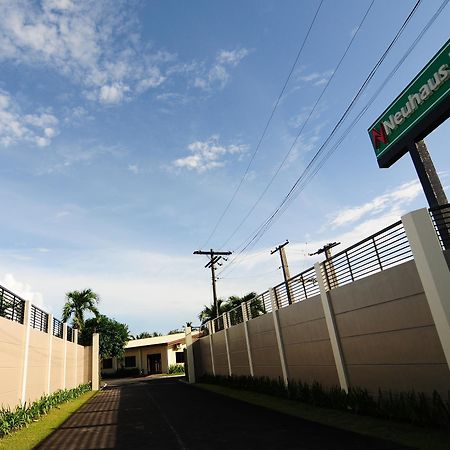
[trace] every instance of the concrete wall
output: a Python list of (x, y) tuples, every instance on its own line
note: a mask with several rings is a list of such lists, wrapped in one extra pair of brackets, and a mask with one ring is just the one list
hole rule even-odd
[[(396, 391), (414, 390), (429, 393), (435, 390), (446, 396), (450, 388), (450, 373), (423, 288), (414, 261), (410, 261), (335, 289), (328, 292), (339, 342), (349, 386), (365, 387), (373, 392), (390, 389)], [(248, 321), (250, 351), (253, 362), (254, 376), (283, 377), (281, 358), (284, 358), (288, 378), (310, 382), (316, 381), (328, 386), (339, 385), (335, 360), (320, 295), (278, 310), (282, 353), (280, 354), (272, 312)], [(249, 362), (243, 323), (227, 330), (232, 375), (250, 375)], [(212, 373), (211, 358), (208, 335), (198, 340), (193, 347), (197, 374)], [(227, 357), (223, 330), (212, 335), (215, 370), (216, 374), (228, 375)]]
[(430, 391), (435, 389), (445, 394), (450, 388), (450, 374), (416, 267), (413, 260), (331, 291), (330, 294), (350, 385), (364, 386), (371, 390), (384, 389)]
[[(43, 395), (51, 393), (59, 389), (70, 388), (90, 381), (92, 373), (90, 367), (92, 363), (90, 347), (83, 347), (48, 334), (28, 327), (22, 324), (0, 317), (0, 406), (8, 406), (12, 408), (23, 402), (32, 402), (38, 399)], [(27, 330), (29, 334), (27, 342)], [(64, 364), (64, 354), (66, 358)]]

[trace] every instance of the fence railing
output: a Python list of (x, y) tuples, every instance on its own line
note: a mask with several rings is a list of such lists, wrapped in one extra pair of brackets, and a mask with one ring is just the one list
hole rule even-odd
[(49, 314), (34, 305), (31, 305), (30, 316), (30, 326), (35, 329), (42, 331), (46, 333), (48, 332), (48, 320)]
[[(402, 221), (398, 221), (327, 259), (321, 265), (321, 275), (327, 288), (330, 290), (387, 269), (414, 258)], [(274, 299), (276, 308), (283, 308), (293, 303), (309, 299), (320, 294), (315, 268), (311, 267), (285, 282), (281, 283), (273, 288)], [(437, 235), (443, 249), (450, 249), (450, 203), (439, 207), (430, 209), (430, 214), (436, 230)], [(273, 311), (272, 300), (269, 289), (253, 299), (243, 304), (248, 320)], [(244, 319), (241, 305), (228, 312), (229, 326), (241, 323)], [(224, 319), (223, 315), (213, 320), (214, 330), (216, 332), (224, 329)]]
[(450, 204), (446, 204), (438, 207), (430, 208), (430, 214), (439, 240), (441, 244), (443, 250), (450, 250)]
[(72, 342), (73, 342), (74, 338), (74, 331), (72, 327), (68, 326), (67, 327), (67, 341)]
[(15, 294), (2, 286), (0, 286), (0, 317), (2, 317), (23, 324), (24, 318), (25, 304), (25, 300)]
[(337, 287), (357, 280), (388, 268), (413, 258), (409, 242), (406, 235), (402, 222), (398, 221), (369, 237), (357, 243), (324, 261), (323, 268), (326, 284), (330, 290)]
[(57, 319), (55, 318), (53, 318), (53, 334), (54, 336), (62, 339), (63, 337), (63, 323)]
[[(25, 308), (26, 301), (12, 292), (0, 285), (0, 317), (1, 317), (24, 324)], [(34, 329), (41, 331), (45, 333), (49, 333), (49, 314), (31, 303), (30, 307), (29, 318), (29, 326)], [(63, 339), (63, 322), (53, 317), (52, 332), (54, 336)], [(67, 325), (67, 341), (74, 342), (75, 340), (75, 333), (73, 328)]]

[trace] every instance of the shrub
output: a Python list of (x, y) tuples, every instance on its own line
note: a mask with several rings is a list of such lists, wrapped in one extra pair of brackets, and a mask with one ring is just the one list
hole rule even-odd
[(26, 404), (17, 406), (13, 411), (10, 407), (0, 409), (0, 437), (3, 437), (18, 429), (28, 425), (30, 423), (37, 420), (41, 416), (47, 414), (50, 409), (60, 404), (74, 399), (91, 390), (91, 384), (83, 384), (75, 388), (67, 390), (59, 390), (49, 395), (43, 396), (38, 400), (28, 405)]
[(286, 388), (282, 379), (271, 379), (267, 377), (235, 376), (225, 376), (205, 374), (199, 381), (212, 384), (216, 384), (245, 390), (249, 390), (271, 395), (279, 396), (320, 407), (325, 407), (347, 411), (354, 414), (367, 415), (425, 426), (444, 427), (450, 427), (450, 391), (447, 400), (442, 399), (438, 392), (434, 391), (432, 396), (427, 396), (423, 393), (417, 393), (413, 391), (394, 393), (390, 391), (384, 392), (380, 390), (376, 398), (364, 388), (351, 387), (348, 393), (336, 386), (327, 388), (316, 382), (310, 384), (299, 381), (290, 380)]
[(184, 365), (182, 364), (173, 364), (169, 366), (168, 370), (168, 374), (184, 374), (185, 372)]

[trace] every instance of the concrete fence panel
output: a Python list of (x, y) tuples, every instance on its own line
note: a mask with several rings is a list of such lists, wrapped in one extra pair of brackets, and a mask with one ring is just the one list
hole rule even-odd
[(256, 318), (247, 322), (249, 330), (251, 351), (253, 362), (254, 376), (266, 376), (272, 378), (278, 378), (283, 376), (279, 352), (274, 324), (274, 320), (272, 314), (267, 314)]
[(350, 385), (363, 386), (373, 391), (380, 389), (407, 390), (413, 389), (428, 392), (435, 389), (445, 394), (450, 388), (450, 375), (425, 295), (413, 260), (405, 263), (347, 285), (332, 290), (330, 294)]
[(26, 388), (26, 394), (25, 401), (28, 401), (36, 399), (42, 396), (47, 390), (48, 364), (49, 352), (48, 339), (47, 334), (30, 328), (28, 362), (27, 366), (28, 370)]
[(231, 371), (233, 375), (243, 375), (250, 376), (250, 371), (247, 348), (246, 344), (244, 324), (242, 323), (228, 329), (228, 337), (230, 357), (231, 367)]
[(338, 384), (338, 380), (336, 368), (322, 306), (319, 295), (279, 310), (280, 323), (288, 370), (289, 378), (300, 380), (310, 383), (314, 381), (318, 381), (325, 386), (334, 386)]
[(23, 325), (0, 317), (0, 406), (16, 405), (19, 401), (22, 383), (23, 359), (25, 336)]
[(215, 371), (217, 375), (229, 375), (228, 363), (226, 346), (225, 339), (225, 332), (223, 329), (222, 331), (215, 333), (212, 337), (214, 360)]

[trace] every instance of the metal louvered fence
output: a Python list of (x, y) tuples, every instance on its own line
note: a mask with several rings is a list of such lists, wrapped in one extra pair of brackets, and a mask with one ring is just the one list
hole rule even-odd
[(0, 317), (2, 317), (23, 324), (24, 318), (25, 304), (25, 300), (15, 294), (2, 286), (0, 286)]
[[(398, 221), (327, 259), (321, 265), (321, 276), (327, 289), (331, 290), (413, 259), (413, 255), (402, 221)], [(226, 327), (236, 325), (242, 322), (259, 316), (290, 305), (311, 298), (320, 294), (319, 286), (314, 266), (288, 280), (260, 294), (253, 299), (235, 308), (210, 322), (213, 326), (212, 333), (222, 330)], [(431, 208), (429, 212), (436, 231), (437, 236), (443, 250), (450, 250), (450, 203), (436, 208)]]

